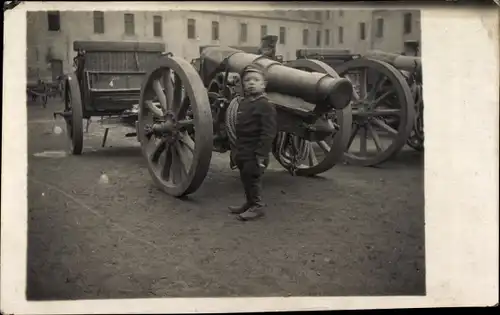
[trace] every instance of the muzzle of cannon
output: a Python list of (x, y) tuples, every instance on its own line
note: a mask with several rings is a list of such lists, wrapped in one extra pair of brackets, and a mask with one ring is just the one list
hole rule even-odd
[(316, 105), (314, 112), (318, 114), (326, 113), (334, 109), (343, 109), (350, 103), (352, 95), (352, 84), (346, 79), (332, 76), (328, 74), (315, 72), (307, 72), (292, 68), (270, 59), (264, 56), (246, 53), (231, 48), (209, 47), (202, 52), (202, 59), (211, 61), (217, 64), (225, 64), (230, 72), (241, 72), (243, 68), (250, 64), (255, 64), (266, 70), (267, 90), (270, 92), (280, 93), (300, 98), (305, 101)]

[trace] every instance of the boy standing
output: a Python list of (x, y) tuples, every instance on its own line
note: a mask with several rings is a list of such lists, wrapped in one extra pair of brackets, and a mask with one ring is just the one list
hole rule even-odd
[(240, 76), (243, 87), (244, 97), (239, 105), (236, 126), (235, 162), (240, 172), (240, 176), (244, 189), (246, 197), (246, 201), (243, 206), (235, 207), (229, 207), (231, 212), (238, 215), (238, 219), (245, 221), (259, 218), (264, 215), (261, 194), (261, 178), (268, 165), (273, 142), (277, 131), (276, 112), (274, 106), (270, 104), (265, 94), (266, 83), (264, 71), (255, 65), (251, 65), (244, 68)]

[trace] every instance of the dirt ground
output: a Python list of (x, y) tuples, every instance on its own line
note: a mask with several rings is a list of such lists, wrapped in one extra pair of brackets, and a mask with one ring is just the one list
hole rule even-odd
[[(28, 195), (29, 213), (28, 280), (27, 299), (34, 300), (167, 297), (288, 296), (406, 295), (425, 295), (423, 154), (407, 149), (393, 161), (378, 168), (366, 168), (338, 165), (318, 178), (292, 177), (274, 162), (264, 178), (265, 200), (269, 206), (265, 219), (254, 222), (239, 222), (227, 212), (227, 206), (242, 202), (243, 197), (237, 171), (230, 171), (227, 156), (214, 153), (209, 174), (201, 188), (187, 200), (178, 200), (163, 193), (154, 187), (134, 138), (124, 139), (125, 129), (110, 130), (107, 148), (100, 148), (103, 131), (94, 124), (84, 142), (86, 149), (82, 156), (51, 157), (35, 156), (36, 153), (63, 150), (66, 136), (52, 133), (51, 113), (57, 107), (50, 103), (47, 109), (30, 106), (28, 121), (29, 153)], [(102, 173), (108, 175), (109, 183), (99, 183)]]

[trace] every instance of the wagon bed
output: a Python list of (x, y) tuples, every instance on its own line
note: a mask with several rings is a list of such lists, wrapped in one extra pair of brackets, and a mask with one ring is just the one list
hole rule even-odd
[(157, 59), (164, 49), (163, 43), (112, 42), (74, 41), (73, 50), (84, 53), (78, 57), (76, 75), (79, 81), (85, 116), (91, 116), (104, 113), (118, 113), (128, 109), (139, 101), (141, 85), (149, 65)]

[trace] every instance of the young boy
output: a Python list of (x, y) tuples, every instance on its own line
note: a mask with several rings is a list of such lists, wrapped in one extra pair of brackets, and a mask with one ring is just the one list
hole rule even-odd
[(251, 65), (244, 68), (240, 76), (243, 87), (244, 97), (239, 105), (236, 126), (236, 134), (235, 155), (234, 153), (235, 162), (240, 172), (240, 176), (244, 189), (246, 197), (246, 201), (244, 205), (237, 207), (229, 207), (231, 212), (238, 215), (238, 219), (245, 221), (257, 219), (264, 215), (261, 194), (261, 178), (268, 165), (273, 142), (277, 131), (276, 115), (276, 111), (273, 105), (268, 102), (265, 93), (266, 83), (264, 71), (255, 65)]

